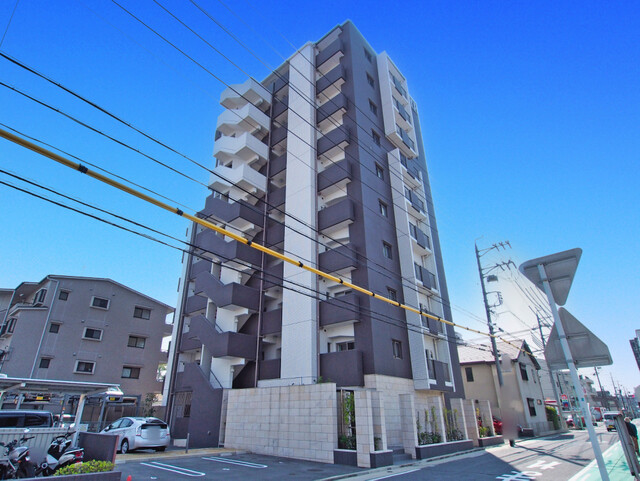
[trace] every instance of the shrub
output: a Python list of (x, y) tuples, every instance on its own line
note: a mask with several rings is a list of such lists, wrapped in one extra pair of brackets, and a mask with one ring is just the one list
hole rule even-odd
[(555, 430), (561, 429), (560, 428), (560, 421), (559, 416), (556, 410), (556, 409), (551, 406), (546, 406), (546, 408), (545, 408), (547, 420), (552, 422)]
[(491, 435), (491, 430), (490, 432), (489, 428), (480, 426), (478, 429), (479, 433), (479, 437), (487, 437)]
[(73, 464), (62, 468), (53, 475), (58, 476), (80, 474), (111, 471), (114, 469), (114, 464), (107, 461), (101, 461), (91, 460), (86, 462)]

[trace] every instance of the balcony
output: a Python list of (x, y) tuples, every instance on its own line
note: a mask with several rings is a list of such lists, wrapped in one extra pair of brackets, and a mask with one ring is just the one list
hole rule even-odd
[(425, 216), (425, 207), (424, 203), (414, 191), (410, 190), (405, 187), (405, 197), (416, 212), (418, 214), (423, 217)]
[(220, 165), (212, 171), (210, 182), (210, 187), (215, 190), (220, 191), (228, 191), (232, 186), (237, 186), (241, 189), (249, 192), (253, 194), (261, 194), (265, 192), (267, 183), (266, 177), (246, 164), (232, 168)]
[(347, 127), (342, 126), (331, 131), (322, 137), (317, 142), (317, 155), (318, 157), (322, 156), (331, 157), (341, 150), (344, 150), (349, 143), (350, 136)]
[(436, 279), (435, 275), (429, 271), (425, 268), (419, 265), (414, 263), (414, 268), (416, 279), (422, 283), (427, 289), (437, 290), (437, 286)]
[(444, 324), (441, 322), (434, 319), (430, 318), (423, 317), (423, 326), (426, 320), (427, 327), (430, 333), (437, 336), (442, 335), (444, 331)]
[(318, 212), (318, 230), (327, 235), (337, 231), (345, 227), (354, 222), (355, 218), (355, 209), (353, 201), (347, 198), (342, 200), (337, 203)]
[(282, 282), (284, 262), (278, 262), (275, 264), (271, 264), (264, 268), (264, 289), (266, 290), (275, 287), (282, 286)]
[(364, 380), (362, 352), (358, 350), (343, 351), (320, 354), (320, 374), (322, 378), (330, 382), (335, 382), (337, 387), (356, 386), (364, 386)]
[(185, 314), (191, 315), (197, 312), (205, 310), (207, 306), (208, 300), (206, 297), (196, 295), (192, 295), (187, 298), (185, 305)]
[(414, 164), (413, 160), (409, 161), (404, 154), (400, 153), (400, 160), (403, 167), (403, 175), (405, 183), (412, 188), (416, 188), (422, 185), (418, 168)]
[(219, 279), (208, 273), (204, 272), (198, 275), (195, 282), (195, 294), (203, 293), (210, 299), (220, 308), (226, 308), (230, 306), (236, 306), (255, 311), (259, 309), (259, 290), (237, 283), (224, 284)]
[(234, 332), (218, 332), (215, 326), (205, 316), (198, 316), (191, 319), (189, 332), (183, 335), (192, 339), (197, 339), (208, 348), (212, 356), (216, 358), (230, 357), (239, 358), (243, 358), (249, 360), (255, 360), (256, 352), (257, 337), (251, 335)]
[(423, 249), (431, 252), (431, 246), (430, 237), (424, 232), (416, 226), (410, 222), (409, 226), (410, 230), (411, 238), (415, 240), (416, 244)]
[(272, 96), (267, 89), (254, 79), (249, 78), (244, 83), (232, 85), (223, 91), (220, 98), (220, 104), (228, 109), (237, 109), (242, 107), (248, 103), (261, 108), (263, 110), (270, 105)]
[(344, 54), (343, 51), (343, 44), (339, 37), (317, 54), (316, 59), (316, 67), (321, 74), (325, 74), (329, 72), (339, 65), (340, 59)]
[(196, 262), (192, 264), (189, 274), (189, 280), (195, 280), (198, 274), (202, 272), (210, 272), (211, 270), (212, 262), (204, 259)]
[(449, 364), (447, 363), (435, 360), (428, 360), (429, 373), (429, 377), (436, 380), (435, 385), (431, 382), (431, 388), (443, 391), (453, 391), (452, 386), (447, 386), (447, 384), (451, 384), (451, 381), (449, 369)]
[[(261, 266), (261, 252), (246, 245), (233, 240), (227, 242), (223, 237), (208, 229), (203, 231), (196, 236), (196, 243), (197, 247), (219, 258), (221, 262), (228, 262), (237, 260), (257, 266)], [(241, 266), (246, 269), (248, 266)]]
[(335, 93), (340, 91), (341, 86), (345, 81), (345, 68), (339, 63), (337, 66), (323, 76), (318, 79), (316, 83), (316, 96), (322, 99), (334, 97)]
[(268, 202), (268, 207), (269, 211), (270, 211), (276, 208), (279, 208), (284, 205), (286, 197), (286, 187), (280, 187), (282, 188), (276, 189), (269, 193)]
[(267, 145), (249, 133), (245, 133), (238, 136), (234, 137), (224, 135), (217, 139), (214, 145), (213, 156), (218, 159), (220, 163), (226, 164), (235, 158), (239, 158), (249, 163), (258, 162), (261, 166), (267, 160), (269, 149)]
[(343, 190), (352, 179), (352, 169), (351, 164), (346, 158), (331, 165), (317, 175), (317, 185), (318, 193), (328, 196), (339, 190)]
[(319, 128), (324, 131), (339, 126), (341, 119), (348, 109), (348, 98), (343, 94), (341, 93), (336, 96), (325, 103), (317, 109), (316, 120)]
[(270, 119), (266, 114), (253, 105), (248, 104), (241, 108), (236, 110), (225, 110), (218, 118), (216, 129), (225, 136), (237, 135), (246, 132), (255, 135), (262, 136), (268, 132), (270, 127)]
[(279, 333), (282, 331), (282, 308), (278, 308), (273, 310), (264, 312), (262, 320), (261, 333), (263, 335), (267, 335)]
[(391, 73), (392, 82), (395, 87), (397, 91), (405, 100), (406, 101), (408, 97), (408, 95), (406, 91), (397, 77), (392, 74)]
[(285, 230), (285, 226), (282, 222), (278, 222), (270, 218), (267, 225), (266, 238), (266, 246), (269, 247), (276, 246), (284, 242)]
[(352, 243), (348, 243), (348, 244), (328, 250), (319, 254), (318, 259), (319, 269), (329, 273), (335, 273), (338, 275), (346, 271), (348, 272), (358, 267), (357, 254), (355, 247)]
[(319, 322), (321, 327), (323, 327), (344, 322), (360, 322), (360, 297), (356, 292), (351, 293), (321, 301), (319, 307)]
[(271, 360), (263, 360), (258, 363), (259, 369), (259, 380), (277, 379), (280, 377), (281, 365), (281, 359), (273, 359)]
[[(285, 125), (281, 125), (283, 126), (274, 127), (271, 137), (271, 144), (272, 148), (274, 148), (287, 139), (288, 131), (288, 127)], [(285, 155), (287, 154), (282, 154)]]
[(241, 229), (247, 223), (254, 225), (258, 227), (262, 227), (263, 221), (263, 214), (258, 208), (242, 200), (234, 202), (229, 202), (219, 197), (215, 197), (212, 193), (206, 200), (204, 209), (199, 213), (207, 217), (212, 216), (216, 219)]
[(288, 96), (285, 96), (281, 98), (274, 98), (274, 103), (272, 111), (272, 118), (276, 119), (285, 112), (288, 108)]

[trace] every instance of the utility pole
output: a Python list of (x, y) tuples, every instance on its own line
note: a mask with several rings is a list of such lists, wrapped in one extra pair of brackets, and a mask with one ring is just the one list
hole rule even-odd
[(609, 404), (608, 400), (605, 396), (603, 388), (601, 381), (599, 377), (598, 367), (596, 366), (594, 369), (596, 378), (597, 378), (600, 389), (600, 391), (601, 403), (605, 405), (603, 407), (608, 411), (609, 409)]
[[(499, 249), (499, 247), (506, 248), (503, 246), (509, 245), (508, 241), (504, 243), (493, 244), (490, 248), (483, 249), (482, 254), (475, 243), (475, 251), (480, 279), (488, 326), (491, 342), (493, 354), (495, 361), (497, 375), (500, 388), (503, 386), (503, 379), (502, 372), (499, 361), (499, 356), (493, 327), (493, 323), (491, 320), (491, 310), (488, 303), (485, 285), (485, 276), (481, 264), (480, 257), (492, 249)], [(484, 270), (489, 271), (503, 264), (498, 264)]]
[[(562, 415), (562, 406), (560, 397), (557, 390), (556, 385), (553, 378), (553, 372), (547, 362), (547, 367), (549, 370), (549, 374), (554, 396), (557, 404), (557, 408), (558, 414), (564, 424), (564, 419)], [(536, 311), (536, 317), (540, 334), (541, 339), (543, 346), (543, 350), (546, 349), (546, 341), (542, 329), (541, 318)], [(546, 354), (544, 354), (545, 360), (546, 363)]]

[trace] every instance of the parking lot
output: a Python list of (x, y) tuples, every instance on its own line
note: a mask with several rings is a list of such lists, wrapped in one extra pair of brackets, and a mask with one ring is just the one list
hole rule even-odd
[(244, 480), (250, 479), (271, 480), (295, 479), (306, 480), (317, 480), (342, 474), (346, 474), (361, 471), (357, 468), (353, 467), (303, 461), (283, 458), (250, 454), (239, 454), (226, 456), (201, 454), (194, 454), (175, 456), (149, 456), (139, 460), (135, 459), (135, 455), (118, 462), (116, 469), (122, 472), (121, 480), (125, 481), (130, 474), (133, 481), (146, 480), (168, 481), (181, 479), (185, 480), (195, 478), (205, 479)]

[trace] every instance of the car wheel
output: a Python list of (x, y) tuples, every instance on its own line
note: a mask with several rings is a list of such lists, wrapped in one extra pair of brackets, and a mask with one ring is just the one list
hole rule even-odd
[(166, 448), (165, 446), (160, 446), (162, 447), (158, 447), (154, 448), (156, 452), (164, 452)]
[(127, 439), (124, 439), (121, 445), (121, 449), (120, 450), (122, 454), (126, 454), (129, 450), (129, 443)]

